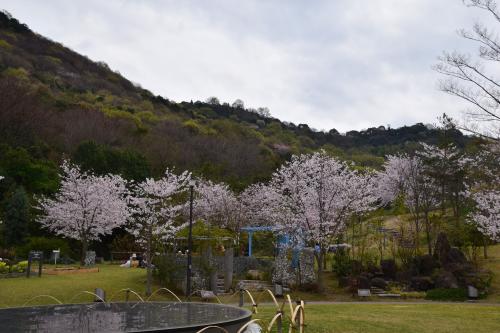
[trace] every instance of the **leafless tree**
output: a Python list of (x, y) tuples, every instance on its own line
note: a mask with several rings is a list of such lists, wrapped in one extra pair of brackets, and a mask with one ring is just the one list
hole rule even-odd
[[(446, 77), (440, 81), (440, 89), (448, 94), (456, 96), (468, 102), (471, 106), (466, 112), (463, 124), (458, 124), (458, 128), (500, 142), (500, 79), (495, 75), (500, 61), (500, 39), (495, 31), (480, 22), (476, 22), (471, 30), (461, 29), (457, 32), (460, 36), (477, 44), (478, 48), (478, 55), (474, 56), (456, 51), (450, 52), (445, 51), (439, 59), (439, 63), (434, 66), (435, 70)], [(464, 0), (465, 5), (482, 9), (490, 13), (500, 26), (500, 13), (495, 0)]]

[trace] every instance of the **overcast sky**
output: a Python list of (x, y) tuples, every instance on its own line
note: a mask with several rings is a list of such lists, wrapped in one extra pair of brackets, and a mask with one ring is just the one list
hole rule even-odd
[(455, 49), (473, 51), (472, 45), (460, 39), (455, 32), (459, 28), (469, 28), (477, 20), (485, 20), (485, 13), (477, 9), (465, 7), (461, 0), (360, 0), (298, 1), (202, 0), (194, 1), (72, 0), (0, 0), (0, 6), (34, 30), (94, 60), (104, 61), (113, 69), (155, 93), (176, 101), (202, 100), (215, 95), (222, 101), (232, 102), (237, 98), (242, 99), (247, 107), (268, 106), (275, 118), (296, 123), (307, 123), (318, 130), (334, 128), (343, 131), (388, 124), (394, 127), (418, 122), (435, 123), (436, 117), (444, 112), (457, 116), (464, 107), (458, 100), (437, 90), (439, 75), (430, 69), (442, 51)]

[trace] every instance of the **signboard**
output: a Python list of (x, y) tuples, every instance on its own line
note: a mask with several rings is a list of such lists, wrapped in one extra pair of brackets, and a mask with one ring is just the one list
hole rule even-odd
[(39, 264), (38, 275), (40, 278), (42, 274), (43, 252), (41, 251), (31, 251), (29, 252), (28, 261), (27, 274), (27, 278), (29, 278), (31, 274), (31, 265), (33, 261), (38, 261)]

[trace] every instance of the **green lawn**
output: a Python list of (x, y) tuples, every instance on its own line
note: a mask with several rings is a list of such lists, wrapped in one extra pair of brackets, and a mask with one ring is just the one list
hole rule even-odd
[(486, 268), (492, 271), (494, 276), (491, 285), (490, 294), (487, 299), (488, 302), (496, 302), (500, 303), (500, 243), (494, 246), (490, 246), (488, 250), (488, 259), (482, 259), (481, 264)]
[[(64, 303), (68, 302), (77, 294), (82, 291), (89, 291), (93, 292), (96, 288), (101, 288), (105, 290), (108, 298), (122, 289), (126, 288), (130, 288), (136, 291), (144, 297), (146, 274), (145, 269), (134, 268), (132, 269), (122, 268), (117, 265), (99, 265), (100, 272), (94, 273), (77, 274), (65, 275), (43, 275), (41, 279), (34, 275), (29, 279), (25, 278), (20, 278), (0, 279), (0, 307), (13, 306), (21, 306), (31, 298), (40, 294), (50, 295), (55, 297)], [(72, 303), (81, 302), (87, 302), (92, 300), (92, 295), (82, 294), (72, 300)], [(30, 304), (42, 304), (53, 303), (51, 299), (41, 298), (32, 301)], [(112, 300), (123, 300), (126, 293), (119, 293)], [(164, 299), (161, 295), (156, 299)], [(173, 299), (170, 297), (166, 297), (166, 299)]]
[[(451, 332), (455, 333), (466, 332), (500, 332), (500, 306), (461, 303), (451, 304), (429, 303), (400, 303), (382, 304), (372, 303), (310, 304), (306, 305), (306, 333), (339, 332), (346, 333), (353, 332)], [(89, 302), (94, 298), (90, 295), (81, 294), (74, 299), (73, 296), (84, 290), (92, 291), (96, 288), (103, 288), (109, 298), (121, 289), (130, 288), (138, 292), (144, 297), (145, 270), (120, 268), (118, 265), (99, 265), (100, 272), (94, 273), (55, 276), (45, 275), (43, 277), (0, 279), (0, 307), (21, 306), (36, 295), (47, 294), (55, 297), (64, 302)], [(332, 294), (327, 296), (314, 294), (300, 293), (300, 297), (308, 301), (325, 299), (332, 300), (351, 300), (350, 296), (337, 294), (341, 290), (335, 290), (331, 287)], [(500, 273), (498, 260), (500, 247), (496, 246), (490, 251), (492, 258), (485, 263), (488, 268)], [(258, 314), (253, 317), (269, 321), (275, 313), (274, 307), (260, 304)], [(497, 274), (493, 284), (494, 294), (487, 301), (499, 301), (500, 287)], [(30, 304), (54, 304), (52, 300), (45, 298), (34, 299)], [(155, 300), (172, 300), (173, 298), (163, 293), (154, 297)], [(270, 302), (269, 298), (255, 293), (255, 297), (262, 302)], [(125, 294), (120, 292), (112, 300), (124, 300)], [(232, 297), (230, 303), (237, 302), (237, 298)]]
[[(306, 305), (306, 325), (305, 332), (310, 333), (364, 333), (368, 332), (373, 333), (384, 332), (399, 333), (435, 333), (439, 332), (464, 333), (500, 332), (500, 307), (474, 304), (368, 304), (342, 303), (344, 304), (318, 304)], [(273, 315), (276, 309), (267, 306), (259, 308), (259, 313), (253, 317), (268, 321)]]

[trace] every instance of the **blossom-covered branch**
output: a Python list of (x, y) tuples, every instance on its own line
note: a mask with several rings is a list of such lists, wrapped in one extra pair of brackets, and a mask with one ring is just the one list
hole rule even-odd
[(62, 163), (61, 186), (59, 191), (54, 198), (42, 198), (39, 203), (39, 208), (45, 213), (39, 219), (40, 223), (51, 231), (59, 235), (82, 241), (82, 261), (88, 246), (89, 241), (96, 240), (101, 236), (110, 234), (115, 229), (125, 224), (130, 213), (128, 206), (129, 193), (124, 179), (116, 175), (97, 176), (90, 173), (82, 172), (78, 166), (71, 165), (67, 160)]

